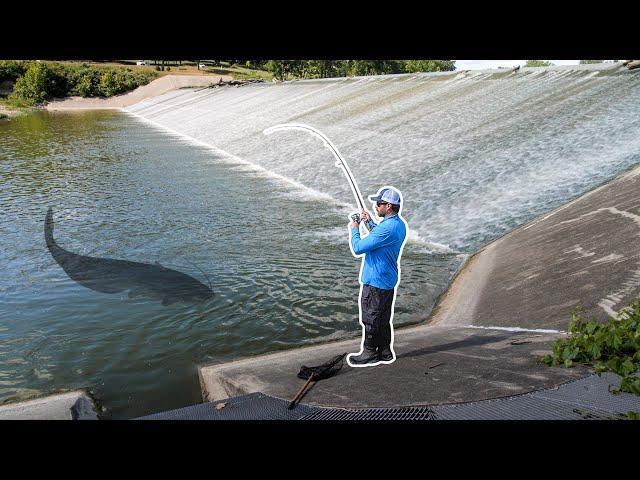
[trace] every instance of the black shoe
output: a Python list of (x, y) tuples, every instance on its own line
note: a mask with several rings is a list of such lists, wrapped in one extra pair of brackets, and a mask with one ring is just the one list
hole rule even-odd
[(382, 361), (392, 361), (394, 358), (393, 354), (389, 346), (384, 346), (386, 347), (380, 347), (379, 350), (379, 360)]
[(357, 364), (359, 365), (364, 364), (375, 363), (379, 361), (378, 354), (376, 348), (367, 347), (365, 346), (363, 351), (360, 355), (352, 354), (348, 356), (348, 361), (353, 364)]

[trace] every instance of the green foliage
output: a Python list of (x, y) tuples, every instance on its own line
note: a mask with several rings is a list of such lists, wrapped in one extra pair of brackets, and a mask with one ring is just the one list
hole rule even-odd
[(281, 80), (286, 80), (298, 78), (321, 78), (355, 76), (382, 75), (387, 74), (425, 72), (450, 71), (455, 70), (455, 61), (449, 60), (270, 60), (264, 63), (257, 61), (247, 61), (246, 64), (256, 65), (265, 69)]
[(0, 60), (0, 83), (8, 80), (15, 81), (26, 72), (27, 66), (27, 62), (20, 61), (6, 60)]
[(422, 72), (455, 71), (455, 61), (447, 60), (406, 60), (404, 67), (404, 71), (409, 73)]
[(555, 65), (551, 62), (544, 60), (527, 60), (525, 67), (547, 67)]
[(2, 120), (8, 118), (8, 116), (6, 114), (0, 113), (0, 120)]
[(33, 62), (27, 69), (24, 75), (18, 78), (9, 99), (13, 104), (32, 105), (44, 102), (47, 98), (48, 78), (50, 74), (48, 67), (45, 63)]
[(628, 419), (633, 420), (640, 420), (640, 412), (629, 411), (626, 416), (627, 416)]
[(603, 60), (581, 60), (580, 59), (579, 64), (597, 64), (602, 63), (605, 61)]
[(42, 103), (51, 99), (75, 95), (86, 97), (108, 97), (126, 92), (146, 84), (158, 74), (150, 70), (132, 70), (125, 67), (95, 67), (84, 64), (80, 65), (68, 65), (51, 62), (28, 62), (24, 74), (18, 78), (9, 99), (13, 105), (22, 106), (31, 106)]
[(640, 377), (634, 375), (640, 366), (640, 298), (624, 309), (620, 311), (616, 319), (611, 319), (606, 323), (599, 323), (594, 319), (584, 322), (581, 317), (584, 312), (583, 308), (577, 307), (572, 314), (572, 318), (569, 324), (569, 337), (558, 339), (554, 345), (552, 354), (544, 356), (540, 361), (549, 365), (558, 365), (562, 364), (569, 368), (575, 363), (593, 365), (598, 374), (611, 370), (622, 377), (621, 387), (613, 393), (622, 391), (640, 395)]

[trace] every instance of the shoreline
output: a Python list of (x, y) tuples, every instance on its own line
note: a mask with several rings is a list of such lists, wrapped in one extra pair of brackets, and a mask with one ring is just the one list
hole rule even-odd
[(161, 95), (172, 90), (187, 88), (208, 87), (213, 84), (231, 81), (232, 76), (216, 75), (165, 75), (128, 93), (107, 98), (86, 97), (69, 97), (61, 99), (54, 99), (46, 104), (43, 109), (49, 111), (69, 111), (103, 109), (120, 109)]

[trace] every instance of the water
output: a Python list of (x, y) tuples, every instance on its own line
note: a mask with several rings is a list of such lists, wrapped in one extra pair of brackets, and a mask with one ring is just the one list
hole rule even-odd
[[(39, 113), (0, 124), (1, 171), (0, 280), (0, 401), (11, 401), (63, 389), (90, 387), (110, 418), (129, 418), (200, 402), (197, 366), (359, 334), (357, 301), (359, 260), (353, 258), (347, 245), (346, 211), (265, 173), (170, 136), (125, 113), (104, 111), (68, 114)], [(55, 238), (62, 247), (75, 253), (151, 263), (157, 261), (208, 283), (200, 269), (208, 275), (217, 296), (203, 305), (175, 304), (163, 307), (158, 300), (129, 299), (127, 293), (105, 294), (86, 289), (69, 278), (49, 254), (44, 241), (44, 218), (49, 205), (54, 208)], [(403, 290), (398, 299), (397, 323), (416, 323), (423, 320), (460, 261), (455, 255), (440, 255), (429, 259), (408, 247), (403, 259)]]
[[(503, 79), (487, 71), (469, 75), (422, 75), (329, 80), (196, 91), (179, 90), (128, 108), (129, 112), (40, 113), (0, 123), (0, 266), (0, 403), (65, 389), (90, 387), (108, 418), (129, 418), (200, 402), (197, 365), (230, 360), (359, 334), (357, 301), (359, 260), (352, 258), (346, 239), (346, 217), (353, 202), (349, 186), (328, 150), (316, 139), (296, 131), (263, 136), (262, 130), (277, 123), (300, 122), (319, 128), (339, 147), (366, 196), (387, 183), (402, 189), (406, 203), (404, 213), (412, 233), (402, 258), (402, 281), (396, 304), (396, 325), (423, 322), (466, 255), (517, 226), (601, 184), (640, 161), (640, 75), (588, 68), (536, 70)], [(210, 278), (217, 296), (202, 305), (175, 304), (164, 307), (157, 301), (95, 292), (73, 282), (55, 262), (45, 247), (43, 227), (47, 206), (54, 207), (55, 238), (66, 250), (87, 255), (160, 263), (207, 282), (200, 269)]]

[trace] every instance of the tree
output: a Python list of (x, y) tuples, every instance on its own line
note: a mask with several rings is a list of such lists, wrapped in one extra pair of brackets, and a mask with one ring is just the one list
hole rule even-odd
[(554, 64), (546, 60), (527, 60), (525, 66), (526, 67), (546, 67), (553, 66)]
[(404, 72), (408, 73), (427, 72), (452, 71), (455, 70), (455, 61), (449, 60), (404, 60)]
[(601, 60), (581, 60), (580, 59), (579, 64), (595, 64), (602, 63), (605, 61)]
[(27, 69), (25, 73), (22, 77), (18, 78), (14, 87), (11, 97), (27, 105), (33, 105), (47, 101), (47, 89), (49, 70), (48, 66), (44, 63), (34, 62)]

